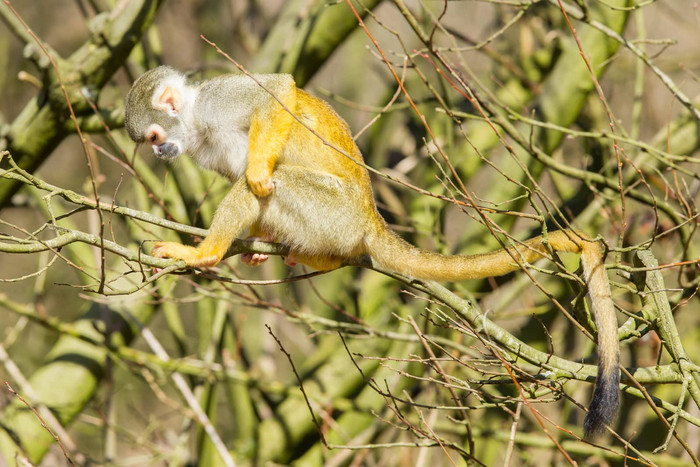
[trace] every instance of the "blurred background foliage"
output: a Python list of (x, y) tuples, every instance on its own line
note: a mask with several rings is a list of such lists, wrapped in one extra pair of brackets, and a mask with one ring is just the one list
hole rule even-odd
[[(0, 187), (0, 378), (10, 384), (0, 390), (0, 450), (6, 464), (194, 465), (273, 464), (324, 465), (560, 465), (695, 465), (700, 447), (699, 377), (698, 234), (700, 112), (692, 102), (698, 92), (700, 17), (692, 1), (352, 1), (357, 16), (346, 1), (303, 0), (227, 1), (58, 0), (0, 3), (0, 147), (2, 152)], [(593, 446), (579, 439), (595, 373), (595, 344), (582, 330), (595, 331), (581, 294), (576, 257), (568, 254), (503, 278), (444, 285), (409, 283), (375, 271), (348, 267), (312, 278), (289, 280), (310, 271), (272, 259), (258, 269), (242, 265), (235, 255), (210, 272), (154, 276), (146, 254), (156, 239), (197, 242), (227, 188), (227, 182), (181, 158), (171, 166), (153, 159), (148, 148), (135, 148), (123, 131), (123, 99), (136, 76), (159, 64), (173, 65), (201, 79), (237, 69), (199, 35), (203, 35), (252, 72), (291, 72), (300, 86), (327, 100), (350, 123), (368, 164), (389, 177), (372, 174), (377, 204), (393, 229), (415, 245), (445, 253), (479, 253), (556, 228), (571, 226), (606, 240), (614, 298), (619, 308), (624, 400), (612, 434)], [(160, 218), (201, 229), (174, 228)], [(43, 419), (60, 441), (40, 425)]]

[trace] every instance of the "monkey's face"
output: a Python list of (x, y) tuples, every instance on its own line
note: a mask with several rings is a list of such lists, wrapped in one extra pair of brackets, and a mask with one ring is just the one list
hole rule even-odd
[(127, 96), (125, 107), (125, 126), (131, 139), (138, 143), (145, 143), (150, 144), (155, 155), (160, 158), (171, 160), (187, 151), (191, 133), (188, 129), (188, 118), (194, 97), (187, 84), (185, 76), (170, 67), (158, 67), (142, 75), (134, 84)]
[(160, 125), (155, 123), (146, 128), (145, 139), (151, 146), (155, 155), (160, 158), (167, 160), (171, 160), (183, 153), (183, 142), (178, 138), (169, 137), (168, 132)]

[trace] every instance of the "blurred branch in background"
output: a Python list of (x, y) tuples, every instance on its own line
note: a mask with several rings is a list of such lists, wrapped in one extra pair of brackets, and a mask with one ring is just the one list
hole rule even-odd
[[(698, 257), (699, 147), (697, 25), (692, 2), (400, 2), (225, 2), (61, 1), (44, 4), (39, 12), (24, 4), (0, 3), (0, 59), (6, 72), (0, 79), (0, 330), (0, 375), (25, 401), (6, 391), (0, 394), (0, 452), (8, 465), (22, 459), (49, 466), (69, 459), (75, 463), (263, 464), (343, 465), (347, 464), (528, 465), (538, 463), (697, 465), (700, 440)], [(248, 251), (287, 255), (286, 246), (238, 240), (214, 271), (183, 271), (178, 263), (148, 256), (153, 240), (201, 240), (228, 183), (182, 158), (168, 167), (133, 146), (122, 130), (123, 96), (140, 72), (164, 62), (202, 77), (236, 70), (200, 38), (202, 34), (252, 72), (291, 72), (299, 85), (328, 99), (354, 130), (372, 175), (377, 202), (391, 227), (412, 243), (444, 253), (481, 253), (549, 230), (571, 226), (606, 239), (622, 352), (623, 405), (612, 434), (593, 445), (579, 438), (596, 371), (595, 332), (573, 256), (565, 255), (502, 278), (448, 285), (411, 280), (362, 262), (320, 275), (273, 259), (256, 270), (239, 264), (235, 256)], [(79, 142), (68, 101), (83, 135)]]

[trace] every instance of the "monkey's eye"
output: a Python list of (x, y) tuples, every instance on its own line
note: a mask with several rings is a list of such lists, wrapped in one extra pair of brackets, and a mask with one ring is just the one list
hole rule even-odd
[(167, 139), (167, 134), (161, 126), (157, 124), (153, 124), (148, 127), (144, 133), (145, 139), (152, 145), (156, 145), (163, 142)]

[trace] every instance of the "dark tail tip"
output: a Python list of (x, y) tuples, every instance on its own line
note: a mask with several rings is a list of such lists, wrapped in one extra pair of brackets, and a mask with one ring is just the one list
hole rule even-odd
[(599, 368), (598, 379), (588, 413), (584, 421), (584, 438), (588, 440), (593, 440), (605, 432), (605, 425), (610, 425), (614, 420), (619, 404), (619, 388), (620, 378), (617, 366), (611, 371), (607, 372)]

